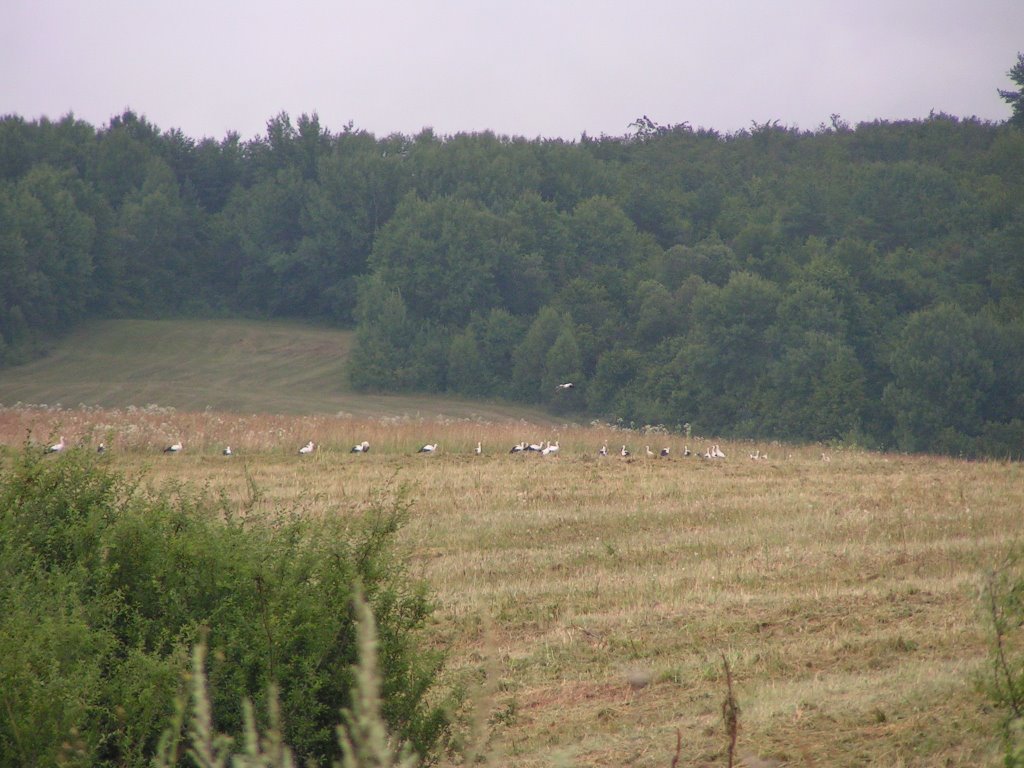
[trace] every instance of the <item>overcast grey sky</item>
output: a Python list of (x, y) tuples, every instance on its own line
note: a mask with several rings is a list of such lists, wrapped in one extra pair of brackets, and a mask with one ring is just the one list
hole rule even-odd
[(70, 112), (98, 127), (129, 106), (162, 129), (178, 128), (196, 139), (236, 131), (246, 140), (264, 132), (267, 120), (278, 113), (319, 113), (321, 124), (335, 133), (349, 121), (379, 136), (431, 127), (440, 135), (489, 129), (507, 135), (578, 138), (582, 133), (620, 135), (643, 113), (662, 124), (684, 123), (729, 132), (776, 119), (783, 124), (812, 130), (836, 113), (849, 122), (927, 117), (931, 110), (1003, 121), (1011, 113), (996, 91), (1013, 85), (1005, 75), (1024, 48), (1024, 0), (631, 0), (408, 1), (283, 0), (0, 0), (0, 113), (56, 119)]

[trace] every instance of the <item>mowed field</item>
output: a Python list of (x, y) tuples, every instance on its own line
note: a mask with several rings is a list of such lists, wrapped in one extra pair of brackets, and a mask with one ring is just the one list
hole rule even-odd
[[(1019, 464), (871, 453), (858, 450), (743, 442), (570, 424), (494, 411), (447, 413), (443, 407), (411, 412), (266, 414), (239, 407), (201, 412), (161, 407), (61, 409), (23, 406), (0, 408), (0, 443), (12, 452), (29, 434), (39, 446), (59, 434), (90, 452), (101, 439), (110, 447), (104, 459), (157, 485), (182, 482), (223, 494), (252, 518), (284, 509), (308, 515), (357, 515), (376, 497), (405, 488), (413, 507), (399, 540), (414, 573), (428, 582), (438, 603), (430, 641), (450, 648), (449, 680), (469, 685), (484, 723), (491, 766), (670, 766), (681, 736), (678, 765), (725, 765), (728, 740), (722, 720), (727, 658), (740, 711), (737, 752), (747, 766), (971, 766), (1000, 764), (995, 713), (976, 685), (988, 670), (989, 639), (979, 594), (985, 576), (1019, 540), (1024, 526), (1024, 472)], [(508, 449), (519, 440), (560, 442), (557, 456), (509, 455)], [(728, 458), (709, 460), (681, 456), (685, 444), (697, 453), (718, 442)], [(671, 447), (670, 458), (647, 458), (643, 446)], [(163, 455), (162, 446), (179, 437), (186, 447), (179, 455)], [(297, 447), (311, 438), (320, 446), (312, 456), (297, 456)], [(414, 453), (425, 442), (440, 443), (436, 456)], [(369, 440), (370, 454), (349, 454), (351, 444)], [(623, 442), (634, 452), (628, 459), (616, 455)], [(606, 441), (612, 455), (596, 455)], [(220, 455), (227, 443), (236, 455)]]

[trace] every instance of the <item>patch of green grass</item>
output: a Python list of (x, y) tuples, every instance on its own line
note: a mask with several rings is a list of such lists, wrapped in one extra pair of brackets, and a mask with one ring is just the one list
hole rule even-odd
[(424, 395), (378, 395), (353, 392), (348, 382), (347, 365), (354, 338), (354, 332), (285, 322), (180, 319), (176, 320), (110, 320), (87, 323), (56, 345), (46, 357), (25, 365), (0, 370), (0, 404), (11, 406), (18, 402), (109, 407), (157, 405), (192, 411), (211, 410), (242, 413), (383, 415), (387, 414), (434, 415), (545, 419), (542, 413), (516, 406)]

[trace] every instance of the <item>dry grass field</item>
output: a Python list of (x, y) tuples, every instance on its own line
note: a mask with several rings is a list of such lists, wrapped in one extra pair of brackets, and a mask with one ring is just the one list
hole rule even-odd
[[(30, 438), (40, 445), (59, 434), (87, 450), (106, 441), (108, 462), (133, 473), (145, 469), (148, 483), (183, 482), (221, 492), (241, 509), (257, 487), (259, 500), (248, 505), (250, 516), (284, 508), (310, 515), (353, 515), (376, 494), (408, 489), (412, 517), (400, 536), (415, 572), (429, 583), (438, 601), (433, 641), (451, 647), (450, 679), (469, 683), (486, 718), (488, 764), (496, 766), (671, 766), (681, 734), (678, 766), (725, 765), (728, 741), (721, 718), (726, 685), (722, 659), (728, 659), (740, 712), (737, 754), (747, 766), (975, 766), (999, 764), (996, 716), (975, 683), (986, 670), (988, 641), (978, 593), (983, 577), (1024, 533), (1024, 467), (1014, 464), (694, 438), (687, 442), (695, 453), (720, 442), (727, 459), (682, 458), (683, 437), (500, 418), (458, 417), (248, 416), (163, 409), (56, 409), (0, 407), (0, 445), (15, 446)], [(508, 454), (519, 440), (560, 442), (557, 456)], [(180, 455), (163, 455), (160, 448), (180, 437), (186, 446)], [(647, 458), (643, 446), (671, 448), (670, 458)], [(295, 453), (310, 438), (320, 446), (311, 457)], [(351, 444), (370, 440), (368, 455), (349, 454)], [(437, 441), (437, 455), (415, 454), (420, 444)], [(624, 442), (634, 451), (627, 460), (616, 453)], [(610, 456), (596, 455), (606, 441)]]

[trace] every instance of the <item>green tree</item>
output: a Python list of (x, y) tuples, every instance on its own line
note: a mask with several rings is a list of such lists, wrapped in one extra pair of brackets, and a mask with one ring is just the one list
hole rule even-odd
[(84, 317), (92, 292), (92, 251), (95, 235), (95, 226), (91, 219), (79, 209), (72, 191), (78, 182), (70, 172), (60, 172), (48, 165), (35, 166), (18, 184), (13, 209), (15, 230), (23, 248), (19, 249), (17, 243), (11, 243), (10, 258), (14, 259), (20, 250), (24, 261), (13, 273), (12, 288), (29, 290), (12, 299), (26, 312), (25, 319), (33, 330), (49, 333), (67, 329)]
[(144, 313), (156, 313), (179, 309), (187, 302), (193, 306), (201, 294), (194, 265), (198, 249), (197, 222), (179, 196), (179, 190), (169, 167), (161, 159), (155, 158), (150, 162), (143, 185), (127, 195), (120, 212), (118, 246), (134, 307)]
[(349, 373), (351, 385), (359, 390), (376, 389), (395, 391), (408, 388), (411, 382), (408, 372), (410, 353), (409, 347), (415, 337), (415, 330), (401, 295), (386, 285), (378, 277), (370, 276), (360, 282), (357, 309), (357, 324), (356, 339), (350, 357)]
[(547, 355), (564, 327), (564, 317), (552, 307), (545, 307), (537, 315), (514, 353), (512, 377), (517, 397), (530, 402), (542, 402), (547, 400), (548, 391), (545, 386)]
[[(295, 259), (294, 255), (303, 236), (302, 215), (309, 187), (296, 169), (284, 169), (273, 173), (246, 189), (238, 189), (233, 193), (225, 210), (226, 221), (232, 233), (234, 255), (225, 266), (236, 272), (239, 298), (242, 305), (267, 314), (302, 314), (302, 300), (308, 294), (310, 279), (303, 272), (303, 263)], [(281, 291), (282, 283), (293, 279), (288, 291)]]
[(891, 361), (893, 379), (883, 392), (883, 401), (892, 413), (897, 444), (902, 450), (919, 451), (941, 447), (947, 450), (960, 451), (982, 428), (983, 405), (994, 382), (993, 362), (984, 357), (972, 335), (972, 319), (957, 306), (941, 305), (911, 315), (894, 346)]
[(525, 335), (529, 322), (526, 318), (520, 318), (501, 308), (494, 308), (483, 318), (479, 318), (473, 323), (482, 365), (489, 379), (488, 392), (494, 395), (513, 399), (517, 398), (517, 390), (513, 374), (516, 351)]
[(449, 389), (456, 392), (473, 395), (488, 395), (488, 376), (479, 349), (475, 334), (472, 328), (468, 327), (453, 337), (448, 352), (447, 381)]
[[(565, 411), (577, 408), (584, 402), (585, 393), (580, 351), (575, 337), (573, 325), (570, 317), (566, 315), (563, 319), (559, 332), (546, 354), (542, 382), (547, 401), (559, 411)], [(562, 391), (558, 386), (565, 383), (574, 383), (574, 388)]]
[(386, 284), (399, 291), (413, 316), (452, 326), (463, 326), (473, 313), (486, 311), (498, 303), (496, 269), (500, 256), (499, 219), (474, 203), (452, 198), (424, 200), (409, 195), (400, 203), (393, 217), (380, 232), (374, 244), (370, 267)]
[(702, 429), (719, 431), (740, 429), (757, 430), (761, 421), (756, 394), (775, 353), (771, 333), (780, 299), (779, 289), (765, 278), (738, 271), (724, 287), (704, 286), (693, 301), (693, 322), (685, 343), (670, 368), (677, 383), (674, 398), (677, 421), (690, 421)]
[(644, 281), (637, 287), (635, 300), (636, 308), (635, 330), (640, 341), (647, 346), (655, 344), (665, 338), (676, 334), (681, 330), (683, 322), (683, 309), (673, 296), (661, 283), (654, 281)]
[(1018, 86), (1018, 90), (1007, 90), (999, 89), (999, 94), (1012, 110), (1012, 114), (1008, 122), (1019, 128), (1024, 128), (1024, 53), (1018, 53), (1016, 62), (1006, 75)]
[(772, 434), (789, 439), (838, 440), (862, 435), (862, 414), (865, 403), (865, 378), (860, 364), (852, 350), (834, 336), (809, 329), (797, 339), (792, 339), (782, 350), (778, 359), (771, 364), (761, 385), (760, 397), (763, 403), (762, 425)]
[(628, 348), (616, 347), (605, 352), (598, 359), (595, 373), (587, 389), (587, 405), (591, 410), (604, 415), (622, 415), (618, 400), (619, 394), (628, 387), (637, 376), (643, 362), (641, 355), (636, 351)]

